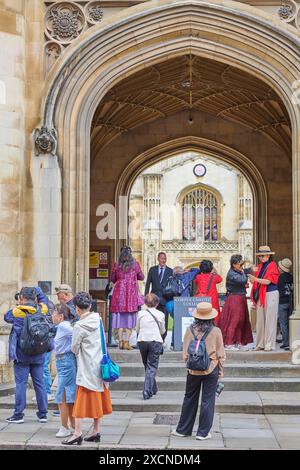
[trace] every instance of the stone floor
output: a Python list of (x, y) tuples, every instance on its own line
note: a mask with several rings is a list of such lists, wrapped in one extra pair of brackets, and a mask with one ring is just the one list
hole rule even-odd
[[(261, 415), (220, 413), (216, 414), (212, 430), (213, 439), (203, 442), (197, 441), (195, 437), (183, 438), (174, 437), (169, 434), (175, 426), (152, 424), (157, 412), (117, 412), (103, 418), (101, 433), (101, 444), (85, 443), (81, 446), (81, 449), (176, 449), (291, 449), (300, 450), (300, 415)], [(4, 419), (11, 415), (10, 411), (0, 409), (0, 449), (62, 449), (61, 439), (55, 438), (55, 434), (61, 421), (49, 413), (48, 422), (42, 425), (37, 421), (34, 410), (26, 410), (25, 424), (7, 424)], [(91, 424), (88, 420), (84, 420), (84, 433), (89, 431)], [(171, 415), (179, 417), (177, 413), (167, 413)]]

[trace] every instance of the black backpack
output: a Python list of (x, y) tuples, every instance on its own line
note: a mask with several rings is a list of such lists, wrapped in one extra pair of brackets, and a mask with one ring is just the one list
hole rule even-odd
[(42, 354), (48, 352), (51, 348), (51, 342), (53, 335), (51, 326), (48, 322), (46, 316), (38, 312), (34, 314), (27, 314), (24, 320), (22, 331), (20, 336), (19, 345), (22, 352), (27, 355), (32, 356)]
[(170, 276), (167, 281), (166, 287), (163, 290), (163, 297), (167, 300), (173, 300), (174, 297), (180, 297), (185, 287), (181, 279), (176, 276)]
[(194, 333), (192, 326), (191, 325), (190, 329), (194, 337), (194, 338), (190, 343), (188, 348), (188, 352), (189, 356), (187, 362), (186, 367), (191, 370), (196, 371), (205, 371), (209, 369), (210, 364), (211, 360), (208, 355), (206, 348), (205, 339), (210, 332), (215, 327), (213, 327), (206, 331), (200, 341)]

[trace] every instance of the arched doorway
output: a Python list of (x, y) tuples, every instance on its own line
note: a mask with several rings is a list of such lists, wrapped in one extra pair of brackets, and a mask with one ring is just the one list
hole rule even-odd
[[(287, 199), (291, 199), (291, 164), (293, 164), (293, 240), (296, 282), (296, 307), (298, 311), (299, 295), (299, 202), (297, 196), (299, 183), (298, 166), (300, 146), (297, 130), (299, 126), (299, 108), (292, 104), (293, 82), (299, 77), (299, 68), (297, 39), (291, 33), (287, 34), (280, 25), (270, 24), (265, 14), (245, 5), (237, 4), (232, 8), (231, 2), (177, 2), (161, 1), (132, 8), (132, 14), (124, 21), (121, 14), (118, 20), (100, 29), (90, 31), (85, 38), (72, 46), (54, 69), (49, 81), (48, 93), (44, 105), (44, 124), (50, 127), (54, 125), (58, 132), (58, 154), (61, 159), (63, 170), (62, 210), (63, 214), (62, 239), (62, 276), (78, 288), (87, 287), (88, 277), (90, 193), (90, 131), (95, 114), (103, 97), (126, 76), (130, 77), (146, 68), (173, 58), (195, 56), (237, 69), (271, 89), (283, 103), (287, 119), (291, 121), (293, 154), (290, 160), (290, 170), (279, 172), (280, 176), (274, 183), (281, 183), (283, 174), (289, 181)], [(262, 173), (270, 175), (271, 169), (269, 155), (265, 154), (253, 165), (260, 167)], [(190, 108), (182, 111), (179, 121), (186, 136), (190, 118)], [(282, 228), (268, 225), (274, 233), (269, 242), (281, 243)], [(285, 141), (277, 121), (266, 123), (272, 129), (276, 129), (281, 142)], [(243, 28), (239, 27), (236, 18), (244, 18)], [(268, 196), (272, 193), (272, 181), (267, 186)], [(258, 126), (257, 131), (267, 130), (264, 124)], [(285, 233), (287, 246), (292, 242)], [(121, 176), (120, 168), (111, 167)], [(275, 159), (284, 161), (278, 154)], [(152, 128), (151, 122), (148, 126), (150, 133)], [(161, 146), (165, 140), (156, 143)], [(272, 220), (279, 220), (279, 214)], [(183, 137), (175, 134), (174, 138)], [(288, 151), (285, 147), (286, 159)]]

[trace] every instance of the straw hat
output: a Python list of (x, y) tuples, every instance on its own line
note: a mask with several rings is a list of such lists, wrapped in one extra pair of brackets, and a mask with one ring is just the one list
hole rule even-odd
[(275, 253), (276, 252), (272, 252), (269, 246), (260, 246), (257, 253), (256, 254), (257, 256), (262, 255), (274, 255)]
[(193, 313), (193, 317), (199, 319), (204, 320), (208, 320), (213, 319), (217, 317), (218, 313), (216, 309), (212, 308), (212, 304), (208, 302), (201, 302), (197, 304), (196, 308)]
[(292, 261), (286, 257), (278, 262), (278, 264), (281, 270), (285, 272), (290, 272), (290, 270), (292, 266)]

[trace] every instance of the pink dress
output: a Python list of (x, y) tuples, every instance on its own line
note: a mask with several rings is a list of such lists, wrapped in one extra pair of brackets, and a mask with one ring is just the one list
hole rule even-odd
[(133, 266), (129, 271), (123, 271), (117, 263), (114, 264), (111, 276), (111, 281), (115, 284), (110, 306), (110, 311), (112, 315), (112, 328), (134, 328), (136, 323), (136, 314), (138, 310), (138, 287), (137, 280), (144, 280), (144, 275), (138, 262), (136, 260)]

